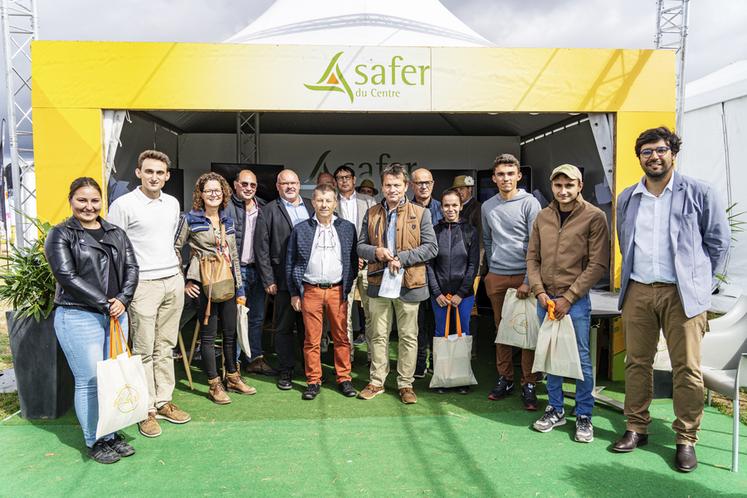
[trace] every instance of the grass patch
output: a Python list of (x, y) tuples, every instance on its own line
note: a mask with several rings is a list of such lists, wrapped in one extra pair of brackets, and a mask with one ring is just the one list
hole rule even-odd
[[(732, 400), (722, 396), (720, 394), (713, 392), (712, 397), (712, 405), (718, 409), (722, 413), (733, 417), (733, 405)], [(747, 393), (744, 389), (740, 389), (740, 420), (742, 424), (747, 425)]]

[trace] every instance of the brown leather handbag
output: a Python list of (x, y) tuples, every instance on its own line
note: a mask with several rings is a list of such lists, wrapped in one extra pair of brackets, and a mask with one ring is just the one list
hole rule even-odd
[[(211, 311), (211, 303), (214, 302), (218, 303), (227, 301), (234, 297), (235, 293), (235, 285), (231, 262), (223, 255), (220, 249), (216, 254), (212, 254), (201, 257), (199, 262), (200, 268), (200, 275), (203, 291), (208, 299), (208, 303), (205, 315), (204, 324), (207, 324)], [(220, 248), (224, 247), (226, 238), (225, 227), (221, 223), (221, 231)]]

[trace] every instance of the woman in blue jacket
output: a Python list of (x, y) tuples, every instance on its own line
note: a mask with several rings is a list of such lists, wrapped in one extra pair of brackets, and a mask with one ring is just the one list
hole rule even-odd
[[(427, 264), (428, 279), (435, 321), (435, 337), (444, 337), (448, 305), (452, 305), (459, 313), (452, 313), (453, 320), (459, 319), (463, 334), (469, 335), (470, 314), (474, 303), (474, 293), (473, 286), (479, 264), (480, 251), (478, 233), (474, 227), (460, 219), (462, 203), (457, 191), (449, 188), (442, 195), (441, 201), (444, 218), (434, 228), (439, 249), (437, 256)], [(458, 389), (463, 393), (468, 392), (467, 386)]]

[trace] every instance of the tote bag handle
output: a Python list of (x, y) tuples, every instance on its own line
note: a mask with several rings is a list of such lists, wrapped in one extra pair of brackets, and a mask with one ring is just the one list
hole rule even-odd
[[(444, 334), (444, 338), (448, 339), (449, 335), (450, 323), (450, 315), (452, 306), (450, 303), (447, 308), (446, 316), (446, 320)], [(455, 307), (457, 336), (462, 338), (462, 330), (460, 318), (459, 311), (458, 307)], [(451, 294), (447, 294), (445, 297), (451, 301), (452, 296)]]
[(109, 358), (115, 358), (126, 350), (128, 357), (131, 356), (131, 352), (124, 338), (120, 323), (118, 319), (110, 316), (110, 331)]

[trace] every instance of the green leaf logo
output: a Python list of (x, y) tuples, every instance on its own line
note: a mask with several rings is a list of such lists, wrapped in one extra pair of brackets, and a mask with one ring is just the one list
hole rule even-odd
[(328, 92), (332, 91), (346, 93), (349, 98), (351, 103), (354, 101), (354, 95), (343, 74), (338, 64), (338, 60), (345, 52), (341, 51), (334, 55), (320, 79), (314, 84), (304, 84), (305, 87), (311, 90)]

